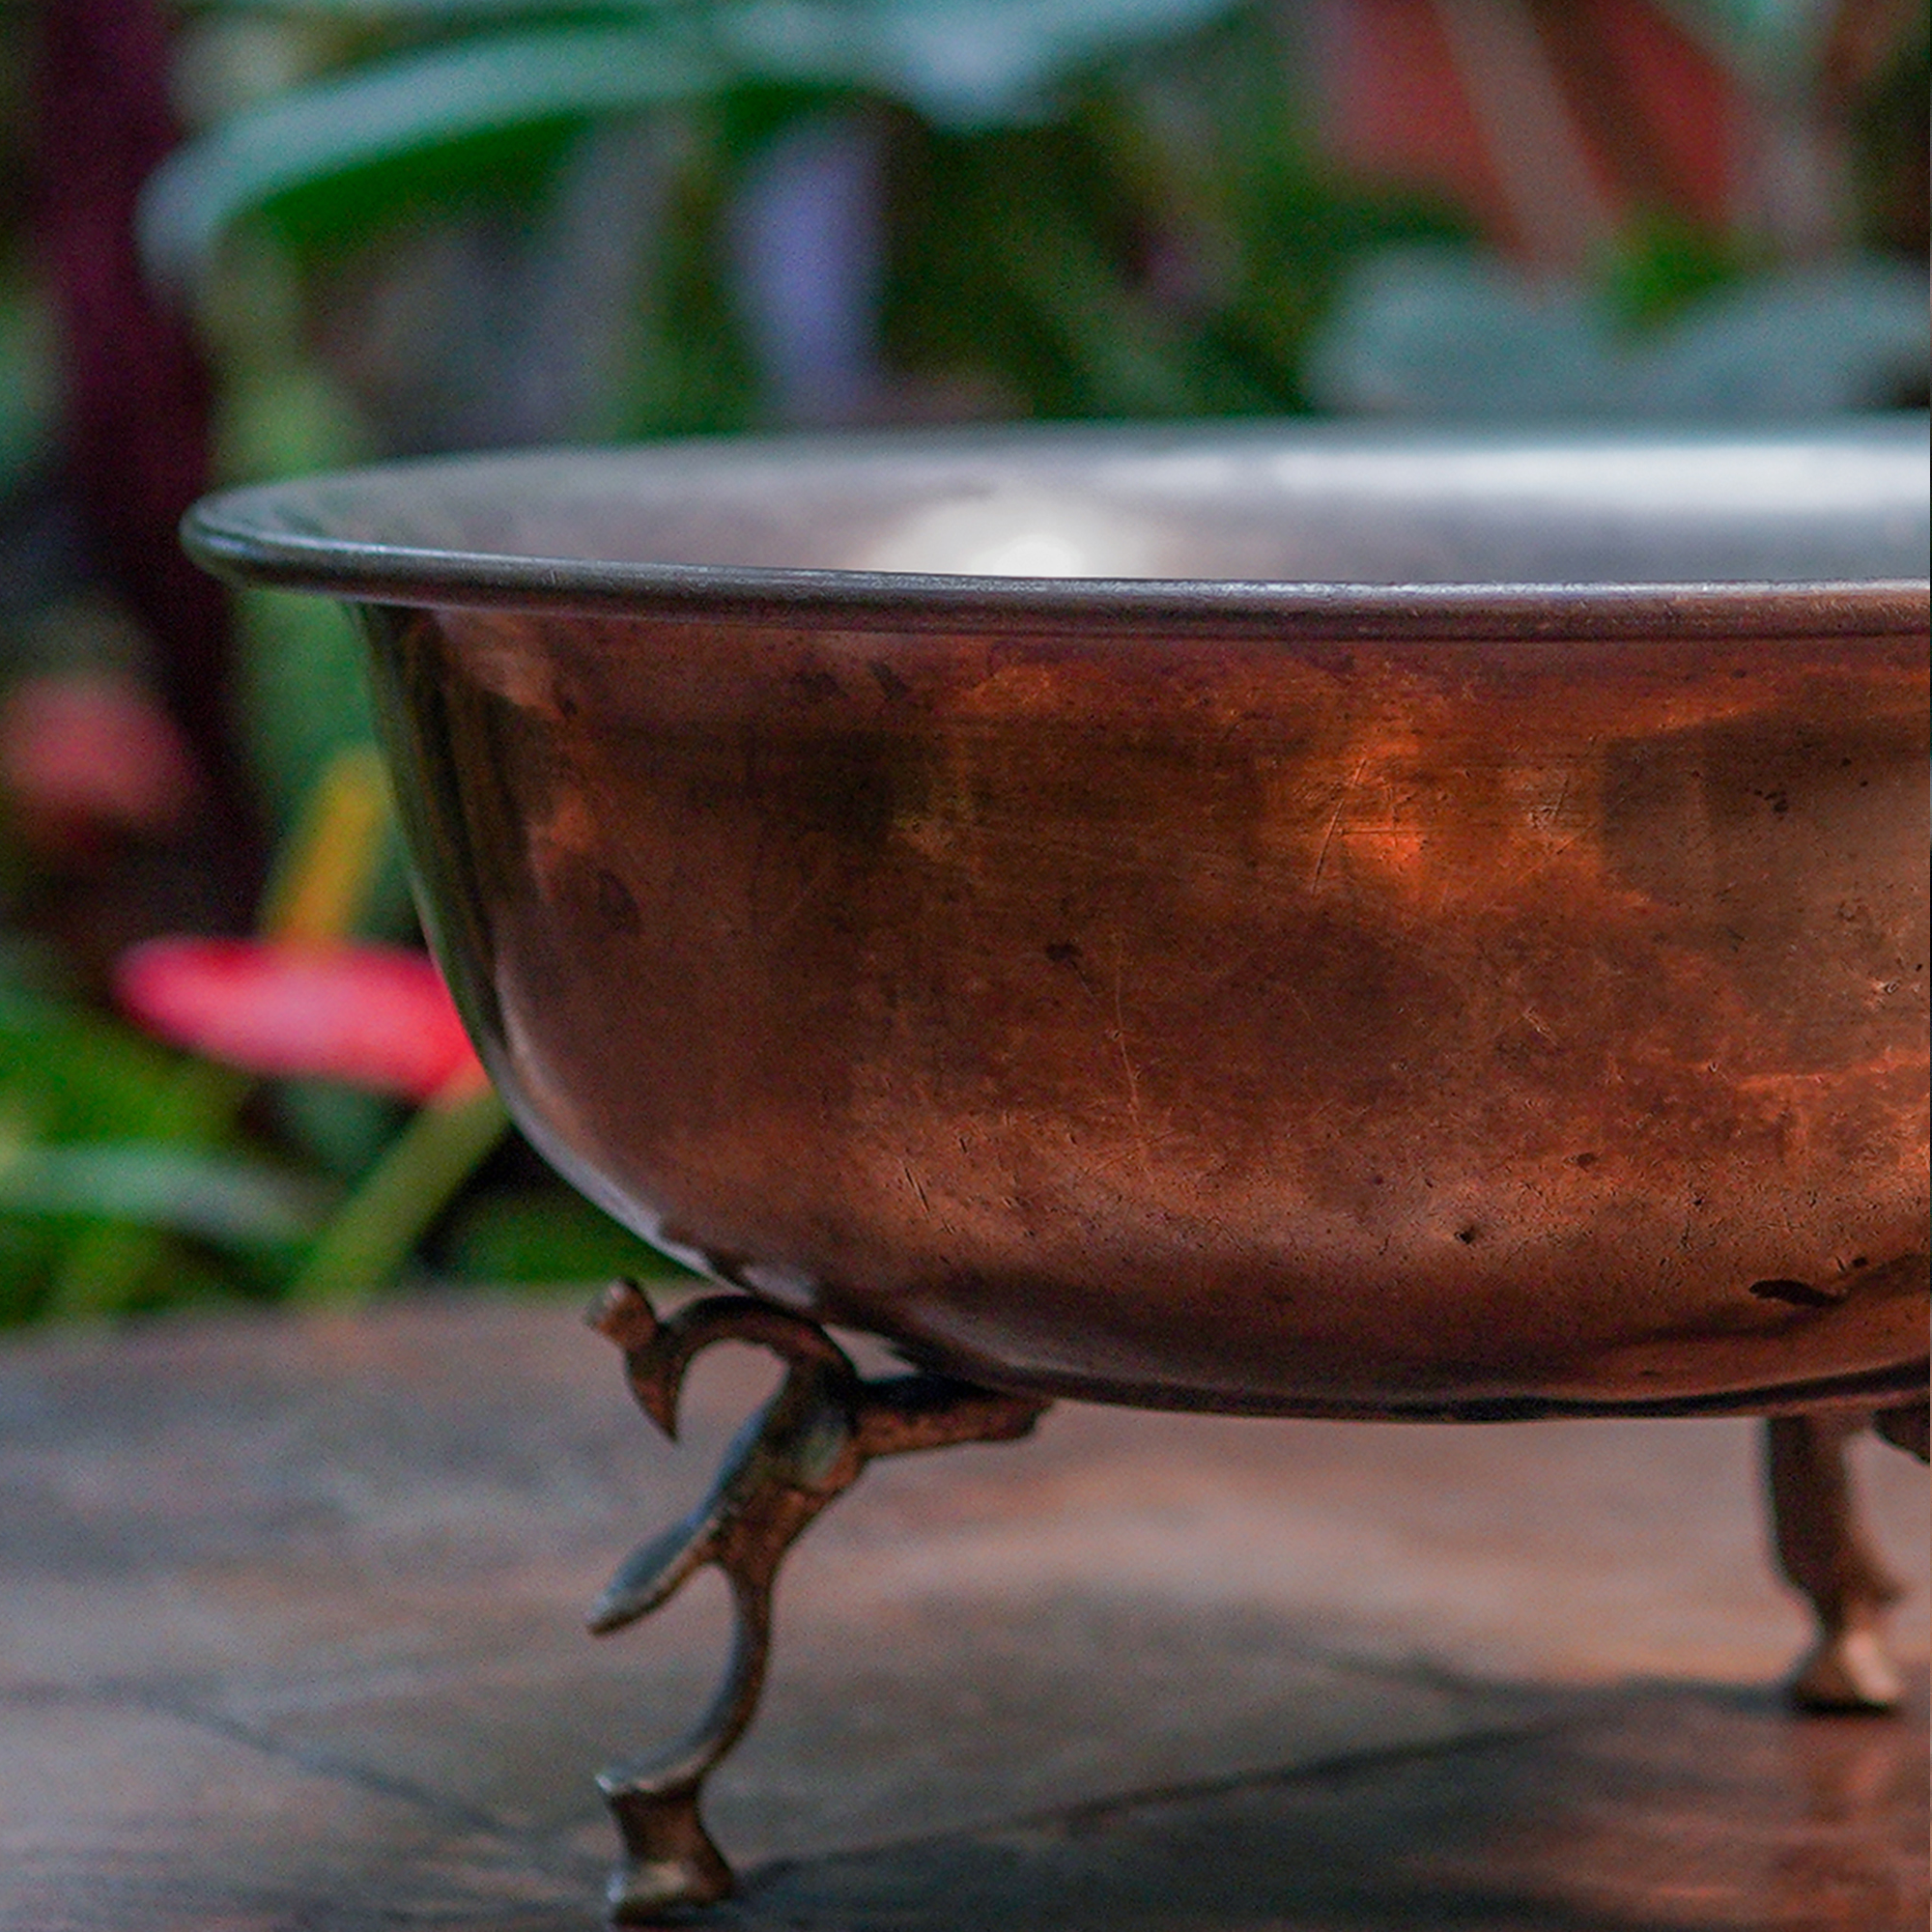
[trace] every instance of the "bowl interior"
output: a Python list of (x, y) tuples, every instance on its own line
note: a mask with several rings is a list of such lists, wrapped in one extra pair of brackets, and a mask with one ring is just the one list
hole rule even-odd
[(809, 571), (1005, 579), (1393, 584), (1851, 582), (1923, 577), (1927, 552), (1926, 429), (1919, 418), (1818, 434), (1659, 439), (1572, 435), (1515, 440), (1371, 435), (1323, 426), (1016, 431), (668, 444), (632, 451), (546, 453), (407, 464), (233, 495), (199, 519), (202, 539), (324, 547), (339, 565), (470, 555), (536, 566), (555, 560), (641, 572), (692, 566), (736, 573)]

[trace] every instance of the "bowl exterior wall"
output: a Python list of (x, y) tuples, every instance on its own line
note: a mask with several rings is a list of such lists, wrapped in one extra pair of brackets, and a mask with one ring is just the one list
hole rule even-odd
[(1529, 1413), (1551, 1407), (1749, 1403), (1884, 1376), (1925, 1354), (1927, 691), (1922, 638), (1475, 638), (1366, 641), (865, 631), (486, 611), (369, 611), (379, 701), (433, 938), (487, 1060), (529, 1133), (570, 1177), (639, 1230), (722, 1277), (995, 1383), (1152, 1404), (1321, 1413)]

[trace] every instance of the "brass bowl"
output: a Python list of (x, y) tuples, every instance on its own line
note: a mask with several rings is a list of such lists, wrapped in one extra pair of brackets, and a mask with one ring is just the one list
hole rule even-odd
[(1756, 439), (1424, 439), (1280, 426), (749, 441), (430, 462), (226, 494), (193, 513), (187, 541), (215, 569), (357, 603), (429, 931), (485, 1059), (527, 1134), (582, 1191), (679, 1258), (794, 1311), (885, 1336), (915, 1360), (1009, 1391), (1273, 1414), (1469, 1416), (1796, 1406), (1922, 1388), (1926, 1347), (1926, 434), (1921, 422)]

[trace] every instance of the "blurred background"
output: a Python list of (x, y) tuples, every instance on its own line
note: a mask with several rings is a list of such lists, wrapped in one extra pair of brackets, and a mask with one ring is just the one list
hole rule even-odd
[(454, 1047), (429, 1066), (408, 1053), (447, 1021), (419, 965), (347, 621), (319, 602), (223, 591), (182, 558), (174, 526), (204, 489), (395, 454), (800, 426), (1321, 413), (1401, 419), (1776, 422), (1927, 403), (1927, 9), (1922, 0), (12, 0), (0, 13), (0, 1324), (123, 1315), (199, 1300), (355, 1300), (401, 1279), (566, 1282), (667, 1266), (545, 1175)]

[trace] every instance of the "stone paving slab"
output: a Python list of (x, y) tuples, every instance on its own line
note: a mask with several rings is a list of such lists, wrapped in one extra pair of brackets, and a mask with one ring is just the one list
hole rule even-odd
[(560, 1877), (552, 1862), (419, 1799), (226, 1737), (198, 1717), (179, 1717), (114, 1697), (33, 1706), (12, 1698), (0, 1708), (0, 1928), (13, 1932), (282, 1932), (336, 1924), (412, 1924), (528, 1932), (583, 1924), (590, 1867)]
[[(714, 1827), (750, 1880), (720, 1927), (1354, 1927), (1923, 1926), (1924, 1692), (1901, 1722), (1794, 1720), (1770, 1692), (1806, 1626), (1765, 1564), (1750, 1425), (1695, 1421), (1447, 1429), (1242, 1422), (1064, 1407), (1029, 1441), (882, 1464), (811, 1532), (781, 1586), (775, 1678), (759, 1723), (715, 1785)], [(599, 1762), (678, 1735), (716, 1680), (725, 1626), (708, 1577), (643, 1628), (594, 1643), (581, 1615), (625, 1549), (689, 1505), (770, 1373), (737, 1350), (699, 1364), (678, 1450), (656, 1438), (622, 1389), (615, 1354), (562, 1303), (465, 1299), (320, 1321), (213, 1319), (0, 1350), (0, 1931), (359, 1932), (366, 1926), (589, 1927), (611, 1839), (587, 1779)], [(1909, 1661), (1927, 1652), (1924, 1472), (1874, 1443), (1860, 1467), (1881, 1541), (1912, 1585), (1893, 1636)]]

